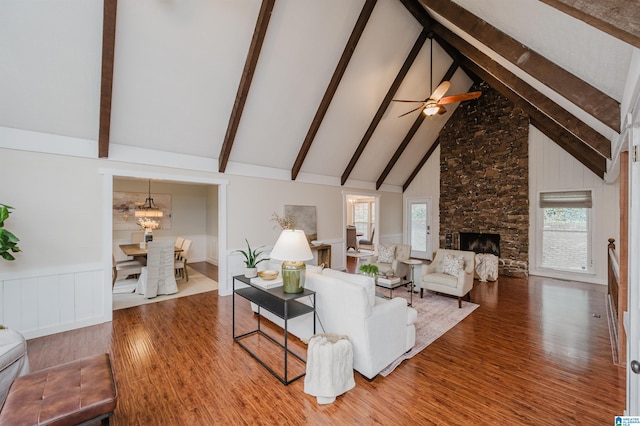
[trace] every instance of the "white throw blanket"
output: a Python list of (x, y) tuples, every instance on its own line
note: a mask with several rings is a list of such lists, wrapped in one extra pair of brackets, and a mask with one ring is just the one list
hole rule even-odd
[(306, 370), (304, 381), (304, 392), (317, 397), (317, 403), (322, 404), (328, 404), (335, 401), (335, 397), (355, 387), (353, 368), (353, 354), (351, 344), (347, 336), (332, 334), (316, 334), (309, 340)]
[(481, 254), (476, 254), (475, 259), (476, 264), (475, 269), (480, 281), (483, 282), (492, 281), (496, 281), (498, 277), (498, 257), (492, 254)]

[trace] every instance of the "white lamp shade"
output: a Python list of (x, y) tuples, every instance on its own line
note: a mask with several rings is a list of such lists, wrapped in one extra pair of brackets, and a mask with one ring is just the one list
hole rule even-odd
[(300, 230), (283, 230), (275, 244), (270, 254), (270, 257), (277, 260), (288, 261), (304, 261), (313, 259), (313, 255), (312, 253), (304, 231)]

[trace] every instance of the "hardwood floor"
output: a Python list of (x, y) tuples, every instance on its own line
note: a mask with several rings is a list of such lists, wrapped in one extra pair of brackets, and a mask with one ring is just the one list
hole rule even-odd
[[(356, 386), (328, 406), (317, 405), (315, 398), (304, 393), (303, 379), (284, 387), (231, 339), (232, 296), (219, 298), (216, 291), (115, 311), (113, 322), (30, 340), (28, 350), (32, 371), (102, 352), (111, 353), (118, 390), (118, 405), (112, 420), (113, 425), (308, 424), (342, 424), (553, 425), (568, 424), (601, 425), (613, 424), (613, 416), (622, 414), (625, 406), (625, 370), (613, 364), (605, 308), (606, 287), (534, 277), (519, 279), (502, 277), (495, 283), (476, 283), (471, 298), (481, 306), (459, 324), (412, 359), (403, 362), (391, 375), (368, 381), (356, 373)], [(238, 297), (236, 308), (237, 327), (249, 329), (255, 320), (247, 303)], [(280, 359), (262, 342), (256, 342), (257, 349), (276, 366)], [(294, 338), (292, 343), (303, 354), (306, 347)], [(279, 329), (268, 327), (275, 335)]]

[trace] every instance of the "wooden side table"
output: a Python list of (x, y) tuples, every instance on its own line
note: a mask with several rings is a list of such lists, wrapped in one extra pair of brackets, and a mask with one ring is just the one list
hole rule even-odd
[(313, 252), (317, 252), (318, 261), (317, 264), (319, 265), (323, 264), (327, 268), (331, 268), (331, 245), (327, 244), (323, 244), (318, 246), (312, 245), (310, 247)]

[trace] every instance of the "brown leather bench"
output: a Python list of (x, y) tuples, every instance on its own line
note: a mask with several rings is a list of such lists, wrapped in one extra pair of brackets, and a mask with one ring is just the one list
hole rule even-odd
[(101, 420), (103, 425), (109, 425), (109, 419), (116, 407), (117, 393), (109, 355), (105, 353), (37, 371), (17, 378), (10, 387), (0, 412), (0, 425), (77, 425), (90, 423)]

